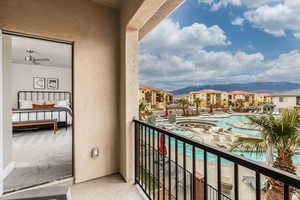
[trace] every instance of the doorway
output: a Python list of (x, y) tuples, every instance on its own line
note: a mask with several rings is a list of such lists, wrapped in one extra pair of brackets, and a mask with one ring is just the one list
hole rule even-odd
[(3, 99), (3, 147), (2, 151), (3, 163), (3, 170), (6, 174), (3, 178), (3, 189), (4, 193), (15, 191), (43, 184), (62, 179), (68, 178), (73, 176), (73, 137), (74, 133), (73, 98), (73, 43), (69, 42), (33, 36), (5, 31), (2, 32), (3, 59), (2, 66), (3, 88), (1, 92), (5, 96)]

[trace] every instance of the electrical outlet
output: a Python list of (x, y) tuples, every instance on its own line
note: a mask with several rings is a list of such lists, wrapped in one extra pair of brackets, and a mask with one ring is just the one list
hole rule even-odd
[(94, 147), (93, 149), (92, 147), (91, 154), (91, 158), (96, 158), (100, 156), (100, 151), (98, 147)]

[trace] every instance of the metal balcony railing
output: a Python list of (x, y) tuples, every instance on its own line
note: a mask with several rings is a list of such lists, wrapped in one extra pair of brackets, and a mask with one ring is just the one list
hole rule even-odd
[[(254, 172), (255, 188), (254, 194), (256, 200), (262, 199), (261, 182), (262, 176), (282, 182), (282, 200), (290, 200), (293, 193), (300, 188), (300, 181), (299, 177), (288, 173), (245, 158), (213, 147), (157, 127), (153, 126), (141, 121), (134, 120), (135, 126), (135, 183), (139, 185), (146, 195), (151, 200), (171, 200), (175, 199), (192, 200), (233, 200), (245, 199), (240, 196), (248, 194), (240, 194), (240, 179), (239, 168), (242, 167)], [(233, 186), (231, 194), (225, 191), (222, 182), (222, 165), (223, 160), (228, 161), (233, 167)], [(208, 164), (213, 161), (208, 159), (208, 154), (215, 156), (216, 174), (216, 182), (215, 187), (208, 183), (209, 176), (208, 169)], [(203, 159), (202, 160), (202, 170), (199, 170), (199, 159)], [(198, 151), (202, 152), (202, 157), (199, 158)]]

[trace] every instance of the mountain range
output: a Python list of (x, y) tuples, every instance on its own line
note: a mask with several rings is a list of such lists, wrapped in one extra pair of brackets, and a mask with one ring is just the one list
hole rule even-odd
[(253, 92), (265, 92), (269, 93), (286, 91), (300, 88), (300, 84), (299, 83), (287, 82), (251, 82), (249, 83), (239, 83), (223, 84), (209, 85), (205, 85), (191, 86), (180, 89), (175, 90), (170, 92), (177, 94), (183, 94), (188, 93), (192, 91), (197, 91), (205, 89), (210, 89), (226, 91), (234, 91), (239, 90)]

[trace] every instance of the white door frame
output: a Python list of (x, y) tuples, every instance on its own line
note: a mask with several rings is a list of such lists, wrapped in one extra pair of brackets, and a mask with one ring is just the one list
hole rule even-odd
[(0, 28), (0, 196), (2, 196), (3, 192), (3, 186), (4, 168), (4, 163), (3, 157), (4, 159), (3, 152), (4, 154), (3, 141), (3, 129), (4, 125), (3, 112), (3, 90), (3, 38), (2, 31)]

